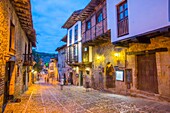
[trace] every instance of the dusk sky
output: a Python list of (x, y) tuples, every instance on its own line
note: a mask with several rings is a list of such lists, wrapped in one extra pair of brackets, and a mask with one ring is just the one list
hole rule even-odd
[(61, 27), (75, 10), (83, 9), (90, 1), (91, 0), (31, 0), (32, 4), (32, 10), (34, 27), (36, 31), (37, 37), (37, 46), (36, 51), (41, 52), (52, 53), (56, 53), (55, 50), (58, 47), (62, 46), (64, 43), (60, 41), (63, 37), (64, 36), (66, 35), (67, 31), (66, 29), (62, 29)]

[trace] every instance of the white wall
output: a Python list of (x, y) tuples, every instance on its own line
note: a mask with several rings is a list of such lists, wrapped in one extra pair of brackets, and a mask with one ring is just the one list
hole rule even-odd
[(129, 34), (118, 38), (117, 33), (117, 16), (116, 5), (118, 4), (123, 0), (107, 0), (107, 6), (108, 24), (108, 29), (111, 29), (111, 33), (112, 41), (113, 42), (120, 40), (138, 35), (164, 27), (168, 26), (170, 25), (169, 16), (169, 10), (168, 1), (170, 0), (127, 0), (128, 4), (128, 11), (129, 17), (128, 15), (129, 21)]
[(79, 42), (78, 45), (78, 62), (82, 62), (82, 42)]
[[(68, 35), (67, 46), (68, 46), (72, 45), (77, 42), (78, 42), (78, 62), (82, 62), (82, 46), (81, 39), (82, 41), (81, 32), (81, 28), (82, 24), (81, 21), (77, 21), (72, 27), (68, 29), (68, 33), (67, 37)], [(75, 32), (75, 26), (78, 25), (78, 39), (75, 43), (75, 34), (74, 36)], [(69, 34), (70, 36), (69, 32), (70, 34), (70, 30), (72, 30), (72, 40), (70, 45), (69, 38), (70, 40)]]
[(63, 76), (64, 74), (62, 64), (63, 66), (63, 61), (65, 63), (66, 58), (64, 57), (66, 57), (64, 53), (63, 55), (63, 53), (65, 49), (64, 47), (63, 50), (62, 48), (59, 52), (58, 50), (58, 57), (59, 61), (58, 59), (59, 68), (58, 69), (60, 76)]
[(72, 27), (68, 29), (68, 33), (67, 37), (68, 35), (67, 46), (71, 45), (70, 44), (69, 42), (70, 36), (69, 38), (70, 34), (69, 35), (71, 29), (72, 31), (72, 40), (71, 44), (74, 44), (75, 42), (74, 38), (75, 40), (75, 34), (74, 36), (75, 32), (75, 26), (78, 25), (78, 41), (81, 41), (82, 37), (81, 36), (81, 21), (77, 21)]

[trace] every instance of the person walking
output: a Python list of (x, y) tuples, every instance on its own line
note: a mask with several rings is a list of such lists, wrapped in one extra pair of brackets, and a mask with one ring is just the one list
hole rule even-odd
[(49, 83), (49, 74), (47, 72), (47, 83)]
[(93, 74), (92, 73), (91, 80), (91, 86), (94, 90), (95, 88), (95, 79)]
[(88, 75), (85, 75), (85, 82), (86, 92), (88, 92), (90, 87), (90, 81)]
[(61, 77), (60, 82), (60, 89), (63, 90), (64, 83), (64, 79), (65, 78)]
[(103, 91), (102, 90), (104, 89), (103, 82), (103, 73), (101, 72), (99, 72), (99, 90)]

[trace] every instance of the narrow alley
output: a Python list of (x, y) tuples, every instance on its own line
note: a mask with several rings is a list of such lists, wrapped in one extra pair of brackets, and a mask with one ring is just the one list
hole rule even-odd
[(160, 102), (149, 100), (139, 98), (135, 98), (131, 97), (118, 95), (114, 94), (110, 94), (105, 92), (101, 92), (96, 90), (92, 90), (92, 89), (88, 92), (86, 92), (85, 88), (78, 86), (64, 86), (64, 90), (60, 90), (60, 86), (58, 85), (54, 85), (46, 84), (42, 82), (40, 82), (30, 87), (28, 91), (22, 95), (20, 103), (8, 103), (7, 107), (6, 108), (5, 113), (170, 113), (170, 104), (165, 102)]
[(170, 113), (170, 0), (60, 0), (0, 0), (0, 113)]

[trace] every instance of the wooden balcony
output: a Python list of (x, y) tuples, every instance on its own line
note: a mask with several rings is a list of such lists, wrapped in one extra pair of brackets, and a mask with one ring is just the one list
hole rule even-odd
[(118, 37), (119, 37), (129, 34), (129, 30), (128, 21), (128, 17), (124, 19), (119, 22), (118, 23)]
[[(83, 33), (82, 34), (82, 43), (87, 43), (93, 41), (95, 41), (98, 37), (102, 36), (107, 33), (107, 18), (103, 19), (100, 23), (98, 23), (95, 25), (91, 27), (92, 28), (88, 30)], [(105, 38), (103, 37), (102, 37), (103, 39)]]
[(23, 54), (24, 58), (24, 61), (23, 66), (33, 66), (33, 59), (32, 54)]

